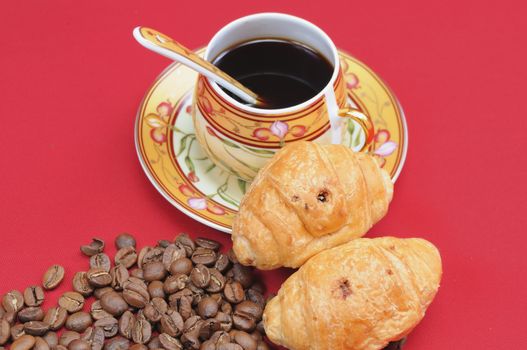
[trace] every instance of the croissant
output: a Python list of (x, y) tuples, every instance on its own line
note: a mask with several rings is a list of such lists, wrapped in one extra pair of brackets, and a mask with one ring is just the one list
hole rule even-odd
[(393, 194), (393, 185), (387, 172), (380, 168), (375, 158), (363, 153), (356, 153), (343, 145), (321, 145), (309, 142), (299, 141), (286, 146), (278, 152), (265, 167), (260, 170), (241, 202), (239, 212), (233, 223), (232, 237), (234, 250), (240, 262), (245, 265), (253, 265), (260, 269), (267, 270), (283, 266), (295, 268), (300, 266), (309, 258), (319, 252), (362, 236), (378, 221), (386, 214)]
[(318, 254), (287, 279), (276, 296), (266, 306), (263, 317), (265, 331), (271, 341), (293, 350), (341, 350), (375, 350), (384, 348), (390, 341), (398, 340), (407, 335), (423, 317), (428, 306), (432, 301), (438, 289), (442, 272), (441, 259), (438, 250), (430, 243), (422, 239), (399, 239), (390, 237), (371, 239), (361, 238)]

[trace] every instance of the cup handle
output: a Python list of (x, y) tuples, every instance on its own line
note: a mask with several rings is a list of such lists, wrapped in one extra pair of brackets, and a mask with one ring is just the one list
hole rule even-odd
[(338, 112), (338, 116), (343, 118), (347, 117), (357, 122), (361, 127), (365, 133), (366, 138), (363, 146), (360, 151), (363, 151), (370, 144), (373, 139), (374, 135), (374, 128), (373, 124), (368, 116), (362, 112), (355, 108), (350, 107), (346, 107), (339, 110)]

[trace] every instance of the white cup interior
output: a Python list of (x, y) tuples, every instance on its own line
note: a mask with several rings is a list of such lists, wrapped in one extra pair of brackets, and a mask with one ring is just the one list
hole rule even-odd
[(327, 86), (314, 97), (296, 106), (278, 109), (262, 109), (248, 106), (238, 102), (227, 94), (214, 82), (210, 81), (215, 92), (231, 103), (243, 109), (253, 113), (268, 114), (281, 114), (304, 108), (320, 98), (328, 86), (332, 86), (338, 74), (339, 68), (339, 62), (337, 49), (327, 34), (323, 32), (320, 28), (305, 20), (294, 16), (277, 13), (262, 13), (240, 18), (222, 28), (211, 40), (205, 53), (205, 59), (210, 61), (217, 57), (221, 52), (244, 42), (260, 38), (270, 38), (285, 39), (302, 43), (314, 49), (321, 54), (333, 65), (334, 69), (332, 76)]

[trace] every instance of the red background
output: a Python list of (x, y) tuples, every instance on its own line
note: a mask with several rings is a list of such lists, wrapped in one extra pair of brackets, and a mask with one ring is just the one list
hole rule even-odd
[[(138, 163), (133, 138), (135, 111), (146, 88), (169, 61), (146, 51), (132, 40), (131, 29), (138, 24), (156, 27), (191, 47), (203, 46), (221, 26), (242, 15), (265, 11), (278, 11), (299, 15), (321, 26), (337, 44), (374, 68), (396, 92), (406, 112), (410, 139), (408, 156), (388, 215), (371, 230), (370, 237), (386, 234), (404, 237), (421, 236), (433, 241), (441, 250), (444, 266), (443, 284), (425, 319), (409, 337), (406, 349), (509, 349), (527, 345), (526, 238), (525, 132), (526, 102), (525, 10), (519, 2), (445, 1), (360, 1), (222, 1), (206, 3), (195, 1), (4, 1), (0, 13), (0, 199), (0, 293), (38, 282), (46, 266), (56, 262), (67, 265), (67, 281), (59, 291), (68, 289), (74, 271), (87, 268), (87, 260), (80, 255), (77, 246), (97, 235), (110, 241), (115, 234), (125, 230), (137, 235), (140, 244), (152, 244), (160, 238), (170, 238), (182, 231), (228, 241), (228, 236), (192, 221), (165, 201), (150, 184)], [(273, 291), (284, 271), (268, 276)], [(53, 303), (60, 291), (50, 294)]]

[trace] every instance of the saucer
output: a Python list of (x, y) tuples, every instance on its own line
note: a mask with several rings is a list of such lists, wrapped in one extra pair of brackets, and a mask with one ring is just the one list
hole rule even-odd
[[(196, 139), (192, 118), (192, 95), (197, 76), (196, 72), (178, 63), (173, 63), (156, 79), (145, 95), (138, 110), (135, 131), (136, 147), (141, 164), (147, 176), (155, 187), (168, 201), (185, 214), (204, 224), (224, 232), (230, 233), (234, 217), (238, 210), (240, 201), (249, 184), (218, 168), (205, 154)], [(408, 144), (406, 123), (402, 109), (393, 93), (379, 77), (363, 63), (344, 52), (339, 51), (343, 71), (346, 77), (348, 98), (352, 104), (357, 105), (371, 117), (375, 127), (375, 139), (367, 151), (376, 155), (395, 183), (403, 167)], [(362, 129), (350, 121), (342, 144), (354, 149), (359, 149), (364, 138)], [(203, 55), (204, 47), (196, 52)]]

